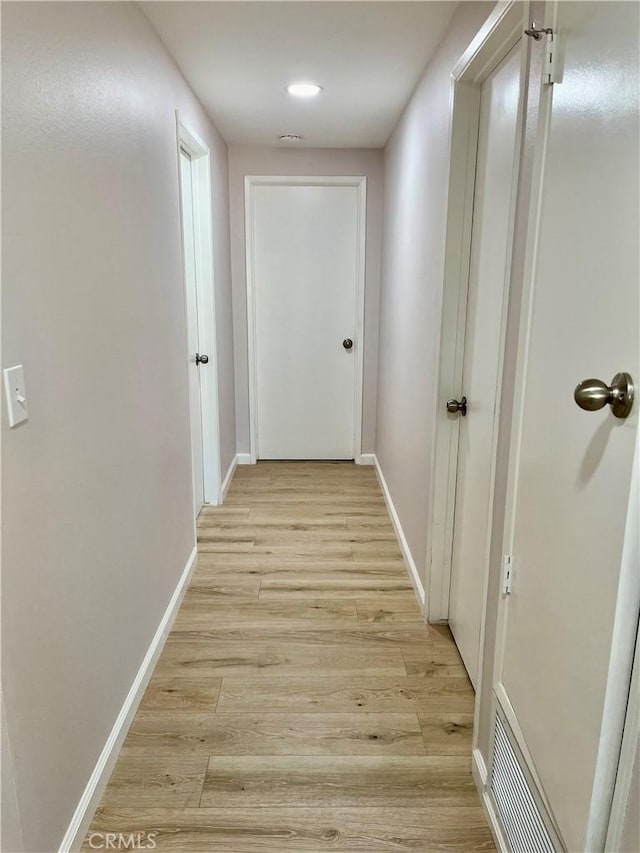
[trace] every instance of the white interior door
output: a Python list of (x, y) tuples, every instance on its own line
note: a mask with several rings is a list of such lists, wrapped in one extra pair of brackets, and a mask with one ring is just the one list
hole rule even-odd
[(460, 419), (454, 538), (450, 595), (449, 624), (472, 682), (476, 686), (485, 573), (487, 567), (494, 458), (494, 429), (502, 347), (502, 328), (509, 255), (510, 224), (518, 116), (520, 69), (520, 45), (519, 41), (483, 83), (481, 93), (476, 182), (473, 217), (470, 277), (467, 310), (462, 388), (467, 400), (467, 415)]
[(253, 268), (257, 413), (257, 456), (263, 459), (350, 459), (354, 457), (354, 431), (356, 348), (361, 345), (356, 336), (356, 295), (358, 264), (358, 227), (359, 193), (356, 186), (305, 186), (261, 185), (253, 187)]
[(561, 40), (562, 79), (542, 96), (550, 100), (536, 258), (532, 258), (532, 291), (523, 329), (518, 384), (521, 390), (512, 463), (512, 528), (506, 540), (513, 557), (512, 591), (502, 604), (503, 640), (497, 664), (497, 695), (529, 758), (568, 851), (602, 850), (602, 819), (612, 790), (597, 784), (599, 746), (603, 735), (607, 761), (616, 759), (616, 742), (606, 745), (614, 724), (607, 708), (624, 709), (627, 686), (623, 682), (607, 695), (607, 679), (622, 643), (633, 646), (634, 618), (617, 622), (618, 641), (614, 641), (614, 626), (623, 606), (638, 606), (617, 596), (628, 569), (637, 577), (637, 565), (625, 568), (623, 546), (640, 404), (638, 397), (627, 420), (615, 418), (608, 406), (588, 413), (574, 403), (574, 386), (586, 377), (598, 377), (608, 384), (616, 372), (625, 371), (640, 380), (638, 236), (639, 232), (638, 31), (639, 6), (634, 3), (567, 2), (559, 4), (556, 28)]
[(189, 154), (180, 149), (180, 166), (182, 217), (187, 319), (189, 392), (194, 509), (197, 516), (204, 503), (202, 402), (200, 379), (200, 367), (196, 360), (196, 354), (200, 352), (198, 326), (198, 309), (195, 244), (194, 196), (193, 189), (192, 163)]

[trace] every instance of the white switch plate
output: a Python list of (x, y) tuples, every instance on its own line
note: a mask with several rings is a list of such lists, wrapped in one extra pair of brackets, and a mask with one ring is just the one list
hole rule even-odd
[(12, 367), (4, 369), (4, 384), (9, 422), (10, 426), (13, 427), (27, 420), (28, 414), (23, 365), (17, 365)]

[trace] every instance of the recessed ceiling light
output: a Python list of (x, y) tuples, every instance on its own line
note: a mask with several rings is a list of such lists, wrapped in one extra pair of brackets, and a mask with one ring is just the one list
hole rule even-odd
[(283, 134), (278, 137), (279, 140), (283, 142), (296, 142), (301, 141), (303, 137), (297, 134)]
[(286, 91), (293, 96), (305, 98), (313, 97), (317, 95), (322, 91), (322, 87), (314, 83), (302, 82), (297, 83), (292, 83), (286, 87)]

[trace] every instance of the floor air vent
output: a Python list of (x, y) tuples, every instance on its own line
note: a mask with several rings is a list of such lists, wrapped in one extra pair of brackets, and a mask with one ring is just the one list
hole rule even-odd
[(542, 814), (523, 771), (516, 753), (509, 738), (501, 717), (497, 714), (496, 719), (493, 762), (490, 785), (490, 789), (511, 853), (556, 853), (557, 848), (554, 844), (545, 824)]

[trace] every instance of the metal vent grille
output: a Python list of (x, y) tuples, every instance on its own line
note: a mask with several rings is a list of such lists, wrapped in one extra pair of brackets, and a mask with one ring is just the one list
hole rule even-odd
[(556, 848), (545, 825), (543, 818), (504, 726), (500, 716), (496, 715), (494, 750), (490, 788), (510, 849), (514, 853), (556, 853)]

